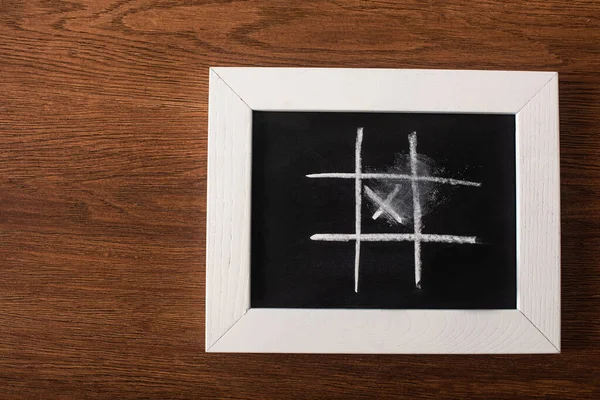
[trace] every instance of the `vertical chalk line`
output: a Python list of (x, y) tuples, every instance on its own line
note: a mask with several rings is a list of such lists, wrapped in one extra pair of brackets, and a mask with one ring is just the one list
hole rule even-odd
[(417, 180), (418, 173), (417, 169), (418, 165), (417, 160), (417, 139), (416, 132), (412, 132), (409, 136), (410, 158), (411, 174), (413, 179), (411, 180), (413, 196), (413, 218), (415, 239), (414, 244), (415, 274), (415, 283), (417, 288), (421, 288), (421, 242), (420, 238), (422, 231), (422, 214), (419, 196), (418, 178)]
[(362, 208), (362, 181), (361, 177), (362, 171), (361, 154), (363, 135), (363, 127), (358, 127), (357, 132), (355, 151), (355, 233), (356, 237), (355, 246), (355, 292), (358, 293), (359, 273), (360, 251), (361, 220), (362, 216), (361, 214)]

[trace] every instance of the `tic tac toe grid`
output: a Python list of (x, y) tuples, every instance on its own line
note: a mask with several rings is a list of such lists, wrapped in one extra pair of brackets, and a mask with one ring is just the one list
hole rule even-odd
[[(481, 187), (481, 183), (450, 178), (425, 175), (419, 175), (417, 169), (417, 133), (413, 132), (408, 136), (411, 174), (375, 173), (362, 173), (362, 144), (364, 132), (364, 128), (360, 126), (357, 130), (355, 150), (355, 173), (320, 173), (306, 175), (309, 178), (355, 179), (355, 232), (347, 234), (323, 233), (311, 235), (311, 239), (317, 241), (333, 241), (342, 242), (355, 241), (355, 266), (354, 270), (355, 286), (355, 292), (358, 292), (359, 286), (360, 251), (362, 241), (394, 242), (399, 241), (410, 241), (414, 242), (415, 286), (420, 289), (421, 273), (421, 242), (427, 242), (473, 244), (477, 243), (477, 238), (473, 236), (461, 236), (438, 234), (422, 234), (422, 220), (421, 203), (419, 197), (419, 182), (426, 181), (444, 184)], [(386, 180), (410, 180), (412, 191), (413, 219), (413, 233), (405, 234), (386, 233), (366, 234), (361, 233), (363, 180), (369, 179)], [(390, 197), (381, 200), (373, 191), (366, 192), (379, 206), (381, 211), (390, 213), (389, 204)]]

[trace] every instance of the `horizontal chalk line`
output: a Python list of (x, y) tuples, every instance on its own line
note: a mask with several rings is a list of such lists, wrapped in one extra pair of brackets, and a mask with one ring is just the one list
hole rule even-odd
[[(404, 174), (374, 173), (361, 173), (361, 179), (379, 179), (402, 180), (413, 180), (434, 182), (455, 185), (459, 185), (480, 187), (482, 183), (455, 179), (430, 176), (415, 176)], [(355, 179), (355, 173), (318, 173), (316, 174), (311, 174), (305, 175), (309, 178), (327, 178), (350, 179)]]
[[(424, 242), (453, 243), (476, 244), (478, 239), (474, 236), (459, 236), (449, 235), (427, 234), (360, 234), (360, 241), (382, 242), (401, 241), (413, 241), (418, 240)], [(335, 241), (346, 242), (356, 240), (356, 234), (315, 234), (310, 237), (311, 240), (318, 241)]]

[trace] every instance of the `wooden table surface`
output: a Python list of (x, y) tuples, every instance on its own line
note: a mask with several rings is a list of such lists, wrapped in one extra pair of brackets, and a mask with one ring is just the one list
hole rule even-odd
[[(569, 1), (304, 1), (34, 0), (30, 1), (0, 0), (0, 398), (108, 398), (273, 398), (448, 398), (513, 399), (530, 397), (564, 399), (600, 398), (600, 1)], [(222, 355), (204, 353), (205, 228), (208, 67), (223, 66), (291, 66), (547, 70), (560, 72), (562, 239), (562, 354), (523, 356)]]

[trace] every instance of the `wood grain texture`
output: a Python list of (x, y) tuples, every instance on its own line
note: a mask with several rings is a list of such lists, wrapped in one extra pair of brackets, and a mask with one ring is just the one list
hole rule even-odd
[(559, 175), (560, 171), (559, 148), (559, 110), (558, 83), (559, 77), (555, 74), (516, 115), (517, 201), (517, 219), (518, 223), (517, 236), (517, 307), (559, 351), (561, 347), (560, 338), (560, 323), (561, 319), (560, 300), (560, 208)]
[[(165, 1), (2, 0), (0, 7), (0, 398), (400, 398), (422, 399), (463, 398), (496, 399), (533, 398), (577, 399), (598, 398), (600, 366), (600, 137), (597, 132), (600, 121), (600, 4), (596, 1), (356, 1)], [(562, 275), (562, 355), (503, 356), (457, 356), (229, 355), (204, 353), (204, 283), (208, 67), (217, 65), (546, 70), (560, 72)]]
[(242, 99), (211, 69), (210, 74), (209, 119), (207, 192), (211, 198), (207, 199), (206, 274), (206, 349), (208, 350), (250, 309), (250, 268), (251, 176), (252, 128), (252, 111)]
[(316, 68), (247, 68), (216, 67), (215, 70), (252, 110), (264, 111), (369, 111), (388, 112), (395, 111), (483, 113), (487, 112), (516, 114), (540, 89), (555, 73), (551, 72), (470, 70), (414, 69)]
[(533, 353), (558, 353), (557, 349), (520, 310), (392, 310), (270, 309), (250, 308), (243, 317), (232, 326), (210, 350), (217, 352), (248, 352), (252, 353), (277, 352), (283, 353), (402, 354), (483, 354), (506, 353), (514, 354)]

